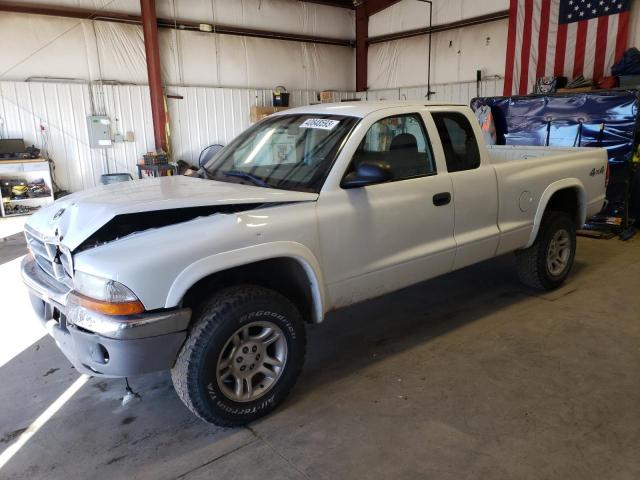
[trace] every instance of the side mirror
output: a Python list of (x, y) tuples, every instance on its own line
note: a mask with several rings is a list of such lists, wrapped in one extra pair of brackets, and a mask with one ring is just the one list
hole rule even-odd
[(356, 170), (351, 172), (345, 176), (341, 184), (341, 187), (347, 189), (364, 187), (364, 186), (382, 183), (389, 181), (393, 179), (393, 174), (390, 166), (387, 162), (381, 161), (363, 161), (357, 166)]
[(200, 153), (198, 160), (198, 167), (202, 167), (222, 149), (224, 145), (218, 144), (213, 144), (204, 148)]

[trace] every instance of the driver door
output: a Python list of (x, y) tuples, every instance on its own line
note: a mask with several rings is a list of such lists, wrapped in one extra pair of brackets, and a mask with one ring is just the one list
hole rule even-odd
[(437, 165), (428, 135), (438, 135), (430, 117), (415, 112), (382, 118), (374, 122), (364, 135), (344, 174), (350, 173), (361, 161), (386, 161), (394, 174), (392, 180), (384, 183), (349, 189), (338, 187), (322, 192), (318, 201), (319, 232), (324, 276), (333, 308), (344, 306), (389, 292), (450, 271), (452, 267), (455, 253), (454, 224), (451, 181), (445, 167)]

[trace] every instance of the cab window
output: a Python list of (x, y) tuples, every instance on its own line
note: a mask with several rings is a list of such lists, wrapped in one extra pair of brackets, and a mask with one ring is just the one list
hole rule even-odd
[(466, 116), (458, 112), (432, 112), (432, 116), (436, 125), (443, 147), (448, 172), (456, 172), (478, 168), (480, 165), (480, 154), (474, 131)]
[(372, 125), (361, 142), (355, 154), (349, 171), (355, 170), (360, 162), (367, 161), (384, 161), (390, 165), (394, 181), (428, 175), (436, 173), (431, 147), (420, 114), (408, 114), (388, 117), (380, 120)]

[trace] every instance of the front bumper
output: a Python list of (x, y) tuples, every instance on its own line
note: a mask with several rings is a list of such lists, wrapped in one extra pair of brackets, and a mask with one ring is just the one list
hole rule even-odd
[(25, 257), (21, 266), (23, 280), (29, 290), (31, 302), (41, 321), (60, 349), (79, 372), (94, 376), (115, 377), (126, 377), (171, 368), (186, 337), (192, 310), (187, 308), (168, 310), (129, 316), (107, 316), (86, 309), (69, 301), (69, 290), (53, 280), (30, 257)]

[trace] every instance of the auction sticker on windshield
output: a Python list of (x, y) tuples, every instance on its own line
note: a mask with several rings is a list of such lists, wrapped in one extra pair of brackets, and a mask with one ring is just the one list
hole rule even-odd
[(332, 130), (335, 126), (339, 124), (339, 120), (335, 120), (318, 118), (309, 118), (302, 123), (299, 127), (302, 128), (311, 128), (327, 130)]

